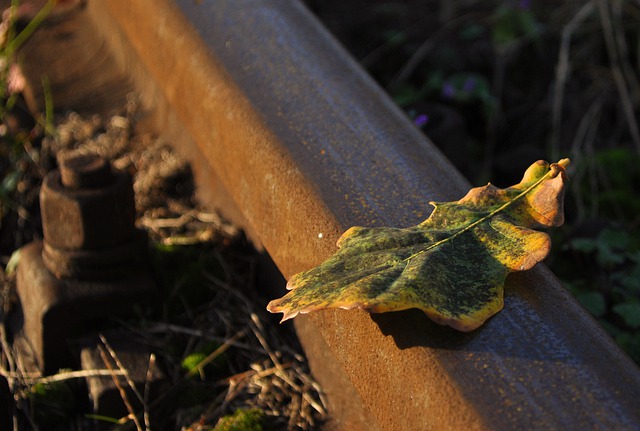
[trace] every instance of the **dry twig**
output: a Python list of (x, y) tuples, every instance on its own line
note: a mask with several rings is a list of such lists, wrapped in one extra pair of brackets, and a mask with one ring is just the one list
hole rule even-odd
[(616, 85), (631, 136), (639, 154), (640, 152), (640, 131), (636, 117), (633, 101), (631, 99), (631, 93), (623, 71), (621, 52), (622, 48), (619, 43), (621, 36), (616, 35), (617, 31), (612, 18), (608, 0), (598, 0), (598, 4), (603, 32), (610, 61), (610, 65), (613, 78)]
[(560, 133), (562, 121), (562, 111), (564, 103), (565, 88), (566, 82), (570, 73), (570, 49), (571, 39), (573, 35), (579, 27), (593, 11), (596, 8), (592, 0), (583, 5), (564, 28), (562, 32), (558, 62), (556, 68), (556, 75), (554, 87), (554, 93), (552, 113), (552, 121), (550, 143), (549, 148), (550, 158), (554, 160), (559, 159), (559, 149)]
[[(123, 367), (113, 349), (109, 345), (106, 339), (100, 333), (100, 338), (104, 346), (98, 346), (101, 357), (106, 367), (113, 371), (113, 367), (109, 355), (122, 373), (130, 387), (142, 404), (144, 400), (140, 395), (128, 374), (127, 370)], [(117, 375), (114, 372), (111, 377), (120, 394), (121, 398), (129, 413), (128, 417), (133, 421), (138, 431), (143, 431), (142, 426), (128, 397), (125, 389), (122, 385)], [(106, 355), (108, 351), (109, 356)]]

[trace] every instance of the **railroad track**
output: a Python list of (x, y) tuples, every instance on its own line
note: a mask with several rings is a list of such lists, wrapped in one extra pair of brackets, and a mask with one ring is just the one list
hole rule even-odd
[[(219, 208), (269, 254), (285, 278), (316, 265), (335, 251), (335, 240), (351, 225), (409, 226), (426, 218), (431, 210), (428, 202), (460, 198), (470, 186), (298, 1), (230, 0), (204, 1), (182, 0), (88, 0), (81, 14), (93, 30), (110, 75), (122, 77), (122, 87), (139, 92), (148, 127), (161, 132), (192, 161), (205, 203)], [(326, 392), (332, 418), (328, 427), (335, 430), (508, 429), (632, 429), (640, 424), (640, 375), (638, 369), (564, 289), (546, 267), (540, 265), (533, 270), (508, 277), (504, 310), (478, 331), (466, 335), (434, 324), (417, 311), (372, 315), (359, 311), (323, 311), (295, 318), (294, 325), (314, 373)]]

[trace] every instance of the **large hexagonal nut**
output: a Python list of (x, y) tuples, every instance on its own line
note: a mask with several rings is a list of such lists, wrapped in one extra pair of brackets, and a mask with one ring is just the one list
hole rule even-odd
[[(96, 250), (115, 246), (128, 242), (133, 238), (135, 229), (135, 208), (133, 188), (131, 176), (126, 172), (113, 170), (104, 159), (96, 160), (98, 156), (90, 155), (80, 159), (73, 159), (60, 169), (52, 171), (44, 180), (40, 196), (41, 209), (45, 242), (52, 248), (71, 250)], [(105, 162), (109, 168), (103, 168)]]

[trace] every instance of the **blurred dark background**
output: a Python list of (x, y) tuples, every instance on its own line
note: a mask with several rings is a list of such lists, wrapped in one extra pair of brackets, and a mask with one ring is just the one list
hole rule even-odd
[(569, 192), (566, 198), (566, 225), (553, 232), (554, 250), (547, 262), (565, 285), (636, 361), (640, 361), (640, 140), (638, 117), (640, 98), (640, 3), (617, 0), (578, 1), (520, 0), (479, 1), (416, 0), (398, 1), (371, 0), (304, 0), (306, 4), (419, 127), (475, 186), (491, 181), (502, 188), (518, 182), (525, 168), (538, 159), (556, 161), (567, 156), (571, 159)]

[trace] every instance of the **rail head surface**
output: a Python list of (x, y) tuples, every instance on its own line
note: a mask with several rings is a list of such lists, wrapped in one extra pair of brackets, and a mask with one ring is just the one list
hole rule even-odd
[[(431, 210), (427, 202), (458, 199), (470, 186), (443, 156), (428, 142), (304, 7), (296, 0), (227, 0), (205, 1), (183, 0), (89, 1), (104, 29), (120, 33), (123, 66), (136, 69), (132, 75), (145, 100), (169, 105), (164, 114), (187, 129), (199, 155), (241, 211), (245, 226), (256, 235), (286, 277), (316, 265), (335, 251), (335, 241), (343, 230), (353, 225), (409, 226), (425, 219)], [(295, 324), (314, 371), (325, 388), (342, 429), (421, 430), (426, 429), (638, 429), (640, 422), (640, 372), (591, 318), (572, 299), (543, 265), (534, 270), (508, 277), (504, 310), (477, 330), (466, 335), (435, 324), (417, 310), (374, 315), (358, 311), (325, 311), (295, 318)], [(116, 28), (104, 23), (111, 19)]]

